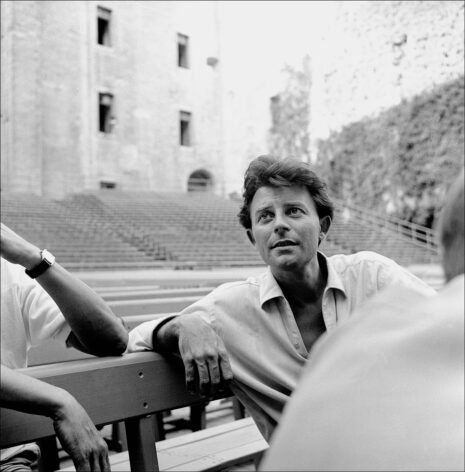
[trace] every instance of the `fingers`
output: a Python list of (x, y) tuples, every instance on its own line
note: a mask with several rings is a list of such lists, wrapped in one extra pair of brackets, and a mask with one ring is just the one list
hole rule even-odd
[(200, 395), (204, 396), (208, 396), (210, 393), (211, 382), (210, 381), (209, 364), (199, 360), (196, 364), (197, 368), (199, 383), (199, 391)]
[(106, 451), (106, 453), (100, 456), (100, 460), (101, 468), (102, 472), (110, 472), (111, 470), (108, 453), (108, 451)]
[(76, 459), (73, 460), (76, 471), (77, 472), (87, 472), (92, 471), (95, 469), (91, 469), (91, 466), (89, 461), (87, 458), (83, 458), (78, 460)]
[(90, 471), (93, 472), (101, 472), (102, 468), (101, 470), (100, 456), (99, 454), (94, 452), (91, 456), (90, 461), (91, 468)]
[(220, 367), (223, 380), (223, 381), (227, 386), (233, 379), (233, 374), (229, 359), (226, 353), (224, 353), (220, 355)]
[(196, 393), (196, 369), (194, 363), (192, 359), (187, 357), (182, 357), (185, 369), (186, 387), (189, 393), (194, 394)]
[(105, 448), (101, 450), (97, 456), (96, 455), (95, 466), (96, 468), (92, 470), (104, 472), (109, 472), (111, 471), (109, 459), (108, 454), (108, 450), (106, 446), (105, 447)]
[(93, 449), (90, 450), (82, 455), (75, 454), (73, 461), (77, 472), (110, 472), (111, 470), (108, 453), (108, 449), (105, 442), (99, 438)]
[(183, 358), (186, 378), (186, 387), (189, 392), (193, 394), (199, 394), (203, 396), (212, 396), (222, 389), (228, 387), (233, 378), (232, 370), (227, 355), (220, 355), (215, 357), (210, 357), (206, 362), (203, 359), (197, 360), (190, 358), (189, 359)]
[(185, 315), (178, 320), (179, 327), (178, 344), (179, 351), (185, 367), (186, 383), (187, 390), (191, 393), (197, 393), (203, 396), (212, 396), (219, 390), (227, 386), (233, 377), (232, 370), (228, 358), (224, 344), (221, 338), (212, 327), (212, 326), (196, 316)]

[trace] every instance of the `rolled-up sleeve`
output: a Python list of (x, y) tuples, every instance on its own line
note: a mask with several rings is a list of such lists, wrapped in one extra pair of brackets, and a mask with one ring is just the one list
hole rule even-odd
[(145, 322), (136, 327), (129, 332), (129, 338), (126, 353), (135, 352), (154, 350), (153, 339), (153, 332), (160, 327), (178, 315), (171, 314), (164, 317), (162, 316), (156, 319)]
[(126, 352), (137, 352), (151, 350), (157, 351), (156, 346), (153, 345), (153, 333), (163, 325), (177, 316), (180, 316), (188, 314), (196, 314), (207, 322), (211, 324), (215, 327), (215, 323), (213, 323), (212, 308), (214, 301), (214, 291), (187, 307), (178, 314), (171, 314), (164, 316), (160, 316), (153, 320), (142, 323), (129, 332), (129, 340)]

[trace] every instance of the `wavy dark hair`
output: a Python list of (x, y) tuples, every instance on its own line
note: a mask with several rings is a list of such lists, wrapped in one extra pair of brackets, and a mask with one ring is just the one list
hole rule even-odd
[(317, 212), (320, 220), (327, 215), (333, 218), (334, 206), (327, 193), (327, 188), (326, 184), (316, 173), (312, 171), (309, 164), (292, 158), (288, 158), (281, 160), (268, 155), (262, 155), (253, 160), (245, 172), (244, 181), (243, 202), (238, 216), (241, 224), (245, 229), (251, 229), (250, 205), (257, 190), (262, 186), (283, 187), (294, 185), (298, 185), (306, 187), (310, 194), (316, 206)]

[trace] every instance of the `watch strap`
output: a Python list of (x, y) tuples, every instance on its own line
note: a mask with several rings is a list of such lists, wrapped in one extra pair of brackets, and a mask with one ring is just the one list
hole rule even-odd
[(47, 250), (43, 250), (42, 252), (41, 250), (41, 255), (42, 259), (40, 263), (31, 269), (26, 269), (25, 271), (28, 276), (34, 279), (41, 275), (48, 269), (52, 266), (54, 262), (54, 257), (52, 262), (51, 262), (44, 258), (43, 253), (43, 252)]

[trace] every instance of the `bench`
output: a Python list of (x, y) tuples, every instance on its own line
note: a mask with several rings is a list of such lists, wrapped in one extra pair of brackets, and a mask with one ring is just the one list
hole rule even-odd
[[(183, 364), (178, 358), (165, 358), (153, 352), (131, 354), (121, 357), (93, 358), (26, 368), (19, 371), (67, 390), (79, 401), (97, 426), (124, 421), (127, 438), (128, 452), (112, 455), (111, 460), (116, 462), (113, 470), (149, 471), (168, 470), (199, 470), (218, 471), (226, 467), (259, 457), (268, 448), (267, 444), (249, 418), (234, 421), (229, 424), (188, 434), (156, 443), (154, 419), (159, 412), (202, 403), (206, 400), (188, 393), (185, 388)], [(45, 417), (23, 413), (1, 407), (1, 424), (0, 447), (7, 447), (33, 441), (48, 441), (55, 436), (51, 420)], [(47, 472), (55, 469), (55, 464), (51, 465), (44, 461), (41, 469)], [(214, 398), (226, 398), (231, 396), (231, 392), (225, 391)], [(101, 395), (110, 390), (112, 395)]]

